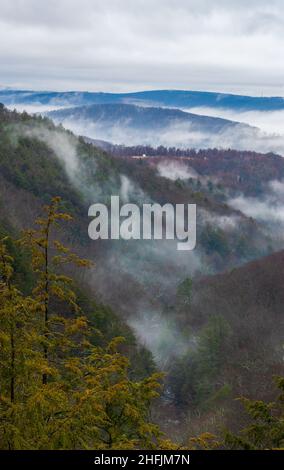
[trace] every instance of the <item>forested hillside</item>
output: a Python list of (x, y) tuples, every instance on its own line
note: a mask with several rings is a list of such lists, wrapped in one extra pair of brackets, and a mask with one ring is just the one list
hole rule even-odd
[[(164, 391), (155, 406), (155, 419), (171, 438), (185, 444), (190, 436), (210, 431), (221, 436), (224, 425), (236, 432), (247, 421), (234, 399), (241, 394), (258, 399), (274, 399), (275, 391), (271, 389), (271, 376), (283, 374), (282, 348), (283, 324), (281, 317), (283, 266), (282, 253), (263, 258), (281, 249), (281, 237), (256, 220), (231, 206), (227, 197), (234, 188), (224, 173), (226, 159), (233, 155), (235, 166), (232, 171), (239, 175), (240, 167), (232, 152), (221, 158), (219, 163), (196, 169), (202, 177), (171, 178), (157, 169), (156, 164), (109, 154), (45, 118), (12, 112), (0, 106), (0, 237), (22, 238), (22, 229), (37, 228), (33, 221), (42, 214), (42, 206), (61, 196), (60, 211), (70, 214), (74, 219), (68, 223), (64, 219), (55, 239), (67, 246), (81, 258), (90, 260), (93, 264), (86, 270), (63, 263), (62, 274), (74, 278), (78, 303), (94, 329), (99, 329), (104, 339), (91, 344), (103, 348), (113, 337), (122, 336), (127, 339), (119, 348), (123, 360), (130, 359), (127, 382), (139, 394), (136, 384), (156, 370), (161, 370), (166, 374)], [(107, 240), (92, 241), (87, 237), (89, 204), (102, 202), (109, 206), (110, 195), (120, 195), (121, 202), (134, 202), (140, 206), (147, 202), (196, 203), (198, 210), (198, 243), (195, 251), (185, 254), (176, 251), (176, 240), (160, 241), (143, 240), (139, 241)], [(33, 289), (39, 285), (38, 274), (30, 263), (31, 241), (19, 247), (9, 240), (2, 243), (2, 250), (13, 269), (13, 286), (31, 303)], [(252, 155), (252, 161), (261, 168), (270, 156)], [(146, 402), (140, 424), (148, 423), (149, 403)], [(282, 168), (277, 156), (273, 158), (272, 179), (276, 168)], [(245, 170), (249, 186), (253, 187), (253, 171)], [(128, 445), (147, 446), (144, 434), (138, 444), (133, 441)], [(114, 446), (124, 447), (117, 434)], [(44, 361), (38, 375), (47, 374)], [(6, 300), (8, 284), (3, 284), (3, 295)], [(178, 423), (171, 425), (173, 414), (178, 418)], [(63, 447), (62, 437), (53, 445)], [(210, 158), (209, 150), (199, 157)], [(125, 367), (116, 363), (120, 367), (125, 380)], [(35, 336), (38, 346), (43, 339)], [(27, 389), (31, 397), (36, 390)]]
[[(273, 377), (283, 375), (283, 334), (284, 330), (283, 307), (284, 251), (272, 255), (250, 263), (226, 273), (208, 277), (192, 283), (184, 282), (178, 290), (176, 303), (173, 307), (175, 317), (192, 342), (188, 352), (171, 366), (167, 383), (174, 396), (178, 408), (182, 408), (191, 424), (191, 432), (197, 432), (207, 425), (213, 433), (219, 426), (224, 424), (231, 429), (236, 429), (242, 420), (240, 403), (232, 398), (245, 396), (251, 399), (260, 398), (271, 399), (273, 395), (271, 385)], [(203, 418), (196, 414), (196, 410), (201, 411)], [(167, 315), (174, 315), (171, 309)]]
[(146, 146), (133, 146), (115, 145), (108, 142), (100, 141), (92, 141), (92, 139), (85, 138), (87, 142), (92, 143), (96, 146), (105, 150), (112, 155), (130, 159), (134, 158), (140, 160), (141, 165), (149, 165), (157, 166), (162, 163), (165, 164), (170, 164), (174, 163), (194, 169), (200, 177), (207, 176), (219, 180), (219, 184), (225, 188), (229, 188), (247, 195), (259, 195), (265, 189), (268, 182), (274, 180), (280, 180), (284, 178), (284, 164), (283, 157), (272, 153), (264, 154), (248, 151), (239, 151), (231, 149), (203, 149), (197, 150), (192, 148), (184, 149), (160, 146), (156, 147)]
[[(73, 218), (72, 222), (64, 232), (59, 235), (61, 239), (83, 256), (87, 257), (90, 247), (90, 241), (87, 235), (88, 220), (84, 217), (86, 206), (82, 195), (71, 182), (64, 168), (64, 163), (58, 159), (53, 150), (40, 138), (29, 136), (25, 133), (38, 125), (50, 133), (56, 129), (51, 122), (40, 118), (34, 119), (26, 114), (11, 113), (1, 107), (1, 124), (0, 133), (1, 203), (0, 230), (2, 236), (19, 237), (22, 230), (31, 227), (41, 212), (43, 204), (48, 204), (53, 197), (60, 196), (62, 200), (62, 206)], [(109, 339), (113, 336), (122, 334), (128, 338), (129, 348), (134, 355), (138, 354), (133, 363), (139, 364), (139, 355), (145, 356), (145, 367), (152, 369), (152, 361), (146, 351), (137, 346), (132, 332), (110, 308), (101, 304), (99, 298), (91, 302), (87, 300), (90, 295), (91, 288), (88, 284), (86, 274), (79, 273), (73, 268), (69, 268), (71, 274), (78, 278), (78, 287), (87, 311), (95, 309), (96, 314), (93, 319)], [(32, 276), (29, 269), (25, 266), (26, 260), (25, 255), (12, 246), (15, 263), (15, 273), (19, 273), (21, 287), (26, 291), (32, 287)], [(142, 358), (141, 372), (143, 376), (144, 358)], [(101, 155), (99, 150), (93, 150), (93, 154)], [(92, 299), (95, 293), (92, 289)]]

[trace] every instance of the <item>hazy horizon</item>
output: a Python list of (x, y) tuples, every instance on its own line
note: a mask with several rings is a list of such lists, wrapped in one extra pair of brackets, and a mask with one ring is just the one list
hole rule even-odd
[(157, 89), (171, 89), (213, 91), (254, 96), (284, 96), (284, 66), (280, 59), (284, 43), (284, 13), (282, 0), (273, 0), (268, 4), (263, 0), (251, 0), (248, 4), (245, 0), (217, 1), (177, 0), (157, 0), (153, 3), (149, 0), (111, 0), (104, 2), (97, 0), (51, 0), (44, 4), (35, 0), (13, 0), (7, 2), (0, 1), (0, 39), (1, 85), (19, 89), (46, 90), (94, 90), (118, 92)]
[(122, 94), (128, 94), (148, 92), (169, 91), (194, 92), (218, 94), (232, 95), (239, 96), (260, 98), (264, 97), (271, 98), (284, 98), (284, 90), (282, 95), (277, 95), (267, 94), (267, 95), (263, 93), (259, 95), (246, 93), (229, 92), (222, 90), (212, 89), (175, 88), (176, 87), (170, 88), (145, 88), (121, 91), (116, 91), (113, 89), (104, 90), (100, 89), (90, 89), (82, 88), (84, 89), (61, 88), (56, 89), (52, 88), (48, 89), (48, 88), (43, 89), (39, 87), (31, 88), (26, 87), (24, 88), (13, 86), (9, 86), (4, 84), (0, 84), (0, 91), (17, 91), (26, 92), (49, 93), (87, 93)]

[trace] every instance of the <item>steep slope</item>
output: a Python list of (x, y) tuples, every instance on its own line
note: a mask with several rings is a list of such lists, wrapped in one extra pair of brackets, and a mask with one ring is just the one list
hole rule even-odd
[[(104, 301), (119, 309), (124, 316), (143, 316), (143, 312), (160, 311), (162, 306), (174, 295), (177, 284), (186, 276), (214, 272), (238, 265), (248, 260), (268, 253), (271, 248), (271, 241), (254, 221), (249, 219), (239, 212), (230, 208), (213, 193), (209, 194), (193, 184), (180, 184), (160, 176), (149, 167), (141, 165), (138, 161), (128, 161), (110, 156), (41, 117), (32, 118), (26, 114), (21, 115), (2, 109), (1, 144), (0, 154), (1, 162), (2, 188), (7, 188), (2, 195), (3, 218), (10, 220), (13, 216), (13, 223), (21, 229), (29, 214), (29, 224), (40, 201), (46, 201), (53, 195), (60, 194), (76, 218), (70, 230), (70, 239), (79, 245), (83, 256), (87, 254), (97, 262), (97, 268), (88, 281)], [(105, 241), (91, 242), (87, 236), (88, 218), (87, 213), (89, 204), (102, 201), (108, 205), (112, 194), (120, 195), (122, 202), (130, 201), (140, 205), (147, 202), (196, 203), (198, 207), (198, 241), (196, 250), (185, 255), (177, 251), (176, 240), (159, 242), (143, 240), (126, 243), (122, 241)], [(25, 207), (21, 208), (21, 199), (26, 200)], [(108, 285), (111, 278), (112, 290)]]
[[(70, 180), (63, 161), (56, 154), (52, 148), (50, 135), (50, 131), (54, 140), (58, 139), (62, 146), (74, 141), (78, 144), (78, 140), (60, 129), (58, 134), (55, 127), (51, 122), (41, 118), (32, 118), (26, 114), (11, 112), (0, 106), (0, 235), (20, 238), (22, 230), (32, 227), (35, 219), (42, 214), (42, 206), (50, 201), (53, 196), (61, 196), (63, 207), (73, 217), (73, 221), (65, 227), (60, 239), (64, 244), (70, 247), (81, 256), (93, 260), (97, 258), (98, 241), (95, 251), (87, 235), (88, 220), (86, 203), (82, 194), (74, 186)], [(84, 309), (92, 322), (96, 326), (109, 338), (122, 334), (126, 339), (125, 350), (133, 361), (133, 373), (142, 376), (154, 366), (150, 353), (137, 343), (132, 331), (122, 319), (119, 308), (113, 310), (108, 306), (102, 304), (101, 296), (96, 292), (90, 277), (94, 278), (94, 274), (88, 271), (83, 275), (73, 268), (70, 273), (78, 282), (78, 293)], [(24, 254), (13, 247), (16, 264), (15, 269), (24, 290), (30, 290), (32, 283), (31, 274), (26, 268)], [(103, 161), (103, 154), (96, 148), (89, 153), (93, 156), (101, 156)], [(66, 152), (72, 147), (66, 147)]]
[[(284, 318), (283, 306), (284, 300), (284, 250), (270, 256), (250, 263), (226, 273), (204, 278), (192, 284), (190, 292), (185, 290), (186, 283), (178, 292), (177, 300), (174, 310), (168, 310), (168, 316), (174, 315), (182, 327), (189, 346), (188, 352), (172, 363), (169, 367), (168, 386), (174, 402), (185, 411), (181, 421), (190, 421), (189, 433), (200, 431), (205, 425), (210, 432), (219, 432), (225, 423), (229, 428), (238, 429), (243, 423), (244, 416), (241, 405), (232, 398), (244, 396), (259, 399), (273, 400), (275, 392), (271, 389), (272, 377), (284, 374), (283, 354)], [(199, 410), (198, 418), (191, 410)]]

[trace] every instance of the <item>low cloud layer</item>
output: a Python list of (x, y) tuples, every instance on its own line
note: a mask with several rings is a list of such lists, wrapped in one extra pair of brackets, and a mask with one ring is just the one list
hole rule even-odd
[(266, 225), (268, 233), (272, 236), (277, 237), (282, 240), (284, 239), (284, 181), (275, 180), (270, 182), (267, 186), (267, 190), (265, 194), (258, 198), (256, 197), (246, 197), (243, 195), (233, 198), (228, 201), (228, 204), (235, 209), (239, 210), (248, 216)]
[(230, 109), (219, 108), (197, 107), (187, 109), (182, 109), (185, 111), (190, 112), (201, 115), (205, 115), (215, 117), (219, 117), (223, 118), (248, 124), (249, 125), (257, 127), (262, 131), (269, 134), (280, 135), (284, 135), (284, 110), (270, 111), (238, 111)]
[(160, 176), (170, 179), (174, 181), (178, 180), (178, 179), (182, 180), (186, 180), (190, 178), (197, 178), (198, 176), (197, 172), (193, 169), (181, 163), (177, 163), (176, 161), (168, 161), (166, 162), (162, 162), (157, 165), (157, 169)]
[[(194, 130), (190, 124), (177, 121), (162, 129), (134, 129), (127, 126), (127, 122), (119, 123), (112, 125), (101, 125), (100, 122), (94, 122), (84, 119), (68, 119), (62, 120), (63, 126), (77, 134), (86, 136), (96, 139), (108, 141), (115, 144), (132, 145), (146, 145), (157, 146), (162, 145), (168, 147), (174, 146), (180, 148), (210, 148), (246, 150), (256, 151), (262, 153), (274, 152), (284, 156), (284, 128), (283, 134), (275, 132), (268, 132), (259, 128), (245, 125), (232, 126), (218, 132), (211, 132), (208, 128), (204, 131), (200, 130)], [(250, 124), (255, 125), (258, 121), (252, 119)], [(241, 113), (235, 116), (241, 118)], [(279, 112), (284, 118), (284, 113)], [(269, 126), (273, 129), (273, 123)], [(262, 113), (255, 113), (256, 116)]]

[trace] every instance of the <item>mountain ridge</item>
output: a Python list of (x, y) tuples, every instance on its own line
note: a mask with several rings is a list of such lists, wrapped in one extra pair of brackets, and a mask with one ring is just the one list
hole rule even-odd
[(111, 102), (123, 102), (130, 99), (135, 105), (135, 100), (139, 102), (147, 102), (151, 104), (175, 107), (209, 107), (224, 108), (240, 110), (257, 110), (261, 111), (270, 110), (280, 110), (284, 109), (284, 98), (279, 96), (254, 96), (238, 94), (208, 91), (174, 90), (149, 90), (123, 93), (101, 92), (75, 91), (49, 91), (15, 90), (5, 89), (0, 91), (0, 101), (7, 105), (11, 105), (19, 103), (25, 103), (52, 104), (61, 106), (65, 106), (69, 104), (74, 105), (95, 104)]
[[(139, 106), (135, 104), (121, 103), (105, 103), (103, 104), (93, 104), (51, 111), (46, 113), (50, 118), (57, 119), (71, 116), (73, 119), (78, 117), (81, 119), (92, 119), (98, 116), (99, 120), (105, 117), (107, 113), (113, 116), (113, 120), (118, 121), (116, 120), (122, 117), (125, 119), (139, 119), (141, 115), (143, 115), (141, 124), (151, 128), (152, 124), (151, 120), (160, 119), (159, 123), (164, 119), (185, 121), (186, 120), (190, 120), (194, 123), (201, 124), (205, 123), (213, 127), (222, 127), (228, 125), (243, 125), (242, 123), (222, 118), (196, 114), (183, 111), (177, 108), (170, 108), (146, 106)], [(144, 119), (148, 119), (148, 121), (144, 121)]]

